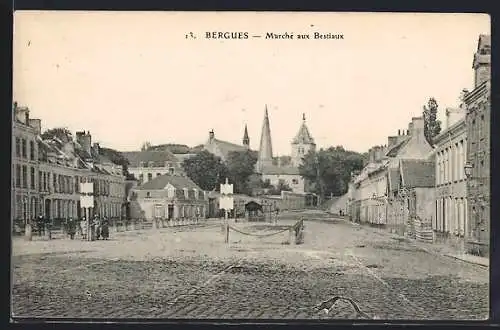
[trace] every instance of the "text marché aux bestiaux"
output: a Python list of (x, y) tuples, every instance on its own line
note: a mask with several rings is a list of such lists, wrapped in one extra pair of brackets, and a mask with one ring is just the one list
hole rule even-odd
[(284, 38), (289, 40), (294, 39), (308, 40), (306, 39), (344, 39), (344, 35), (336, 33), (322, 33), (318, 32), (310, 33), (302, 34), (304, 33), (293, 33), (288, 32), (280, 33), (268, 32), (264, 35), (251, 35), (247, 32), (205, 32), (205, 39), (248, 39), (251, 37), (258, 38), (283, 40)]

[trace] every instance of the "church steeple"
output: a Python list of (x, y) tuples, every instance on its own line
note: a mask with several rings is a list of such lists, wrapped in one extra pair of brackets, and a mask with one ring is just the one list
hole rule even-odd
[(267, 166), (272, 165), (273, 156), (272, 147), (271, 134), (269, 120), (267, 105), (265, 107), (265, 114), (262, 129), (261, 135), (259, 152), (258, 159), (258, 166), (261, 170), (263, 166)]
[(246, 123), (245, 126), (243, 140), (243, 145), (247, 147), (248, 149), (250, 145), (250, 141), (247, 128), (247, 127)]
[(308, 129), (306, 125), (306, 118), (304, 112), (302, 118), (302, 123), (297, 134), (292, 141), (291, 146), (292, 144), (292, 166), (298, 167), (302, 162), (303, 158), (310, 150), (314, 151), (316, 146), (313, 138)]

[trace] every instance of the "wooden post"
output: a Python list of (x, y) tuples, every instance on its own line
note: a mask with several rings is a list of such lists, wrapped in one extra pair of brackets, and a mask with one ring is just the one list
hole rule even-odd
[(225, 237), (225, 243), (229, 243), (229, 225), (230, 224), (226, 223), (225, 228), (226, 228)]

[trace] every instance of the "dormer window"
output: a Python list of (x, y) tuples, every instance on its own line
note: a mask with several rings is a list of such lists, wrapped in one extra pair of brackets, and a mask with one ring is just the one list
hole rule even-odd
[(188, 189), (186, 188), (182, 189), (184, 190), (184, 196), (187, 200), (189, 198)]
[(173, 167), (170, 167), (169, 170), (169, 174), (172, 175), (176, 172), (175, 171)]
[(168, 198), (174, 198), (175, 196), (175, 188), (173, 187), (169, 187), (167, 191), (167, 194)]
[(197, 189), (193, 189), (194, 193), (194, 198), (197, 200), (199, 197), (199, 191)]

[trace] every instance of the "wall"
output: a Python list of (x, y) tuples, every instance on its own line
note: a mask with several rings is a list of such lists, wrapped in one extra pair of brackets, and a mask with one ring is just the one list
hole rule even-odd
[(299, 175), (293, 175), (273, 174), (262, 174), (262, 180), (267, 181), (265, 180), (269, 180), (271, 185), (276, 186), (279, 184), (280, 180), (282, 180), (291, 188), (294, 193), (303, 193), (305, 188), (305, 184), (304, 179)]

